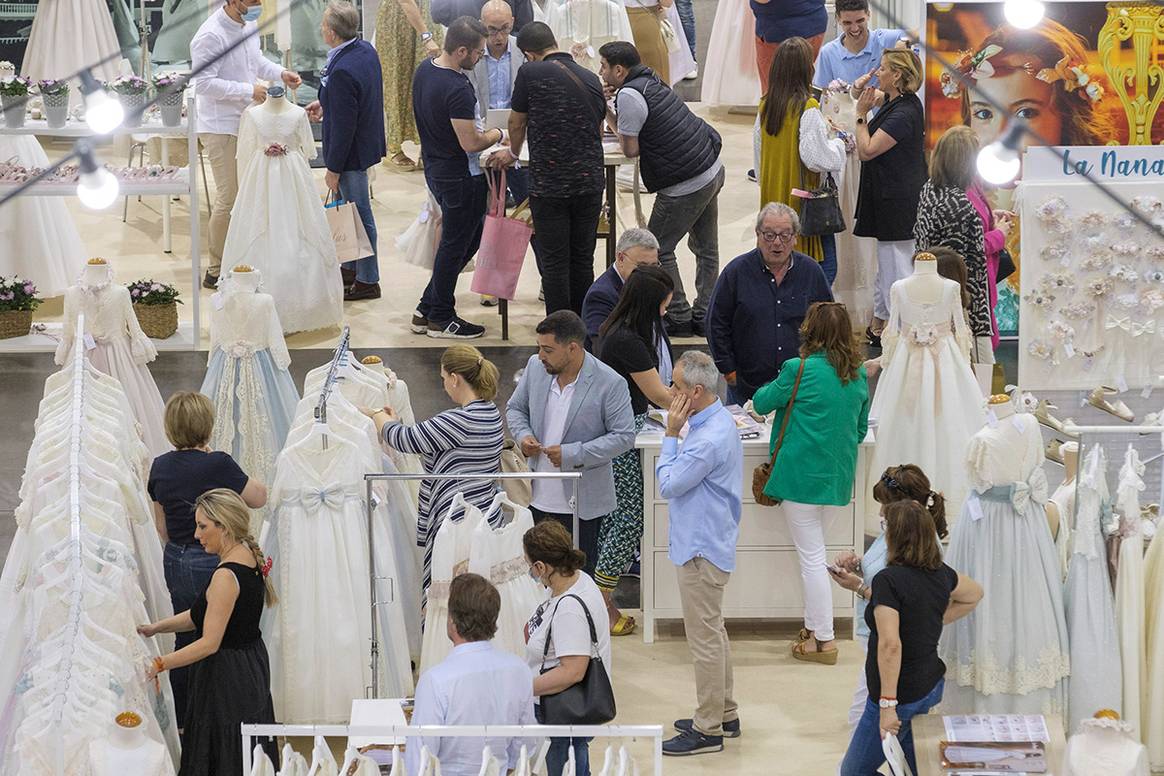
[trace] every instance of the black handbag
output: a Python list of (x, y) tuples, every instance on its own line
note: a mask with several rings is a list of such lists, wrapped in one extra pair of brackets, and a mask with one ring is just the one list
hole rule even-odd
[(807, 236), (818, 236), (836, 234), (846, 230), (846, 225), (840, 206), (838, 189), (831, 173), (825, 173), (821, 187), (811, 192), (813, 197), (801, 200), (800, 214), (801, 234)]
[[(564, 597), (574, 598), (582, 605), (589, 625), (592, 653), (585, 673), (581, 681), (557, 694), (540, 696), (540, 706), (544, 725), (592, 725), (605, 724), (616, 716), (615, 698), (608, 674), (597, 651), (598, 640), (594, 622), (586, 605), (577, 595), (570, 594)], [(540, 674), (546, 673), (545, 662), (552, 636), (553, 615), (551, 615), (546, 637)], [(555, 615), (561, 599), (553, 610)]]
[(1012, 275), (1017, 269), (1012, 256), (1006, 248), (1001, 248), (998, 253), (998, 268), (996, 278), (996, 282), (1000, 282)]

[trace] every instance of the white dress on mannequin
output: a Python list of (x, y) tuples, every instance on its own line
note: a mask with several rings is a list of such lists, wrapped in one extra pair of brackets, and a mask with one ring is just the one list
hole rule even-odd
[[(43, 299), (60, 296), (77, 277), (85, 263), (85, 250), (64, 199), (59, 197), (24, 196), (8, 203), (0, 211), (0, 276), (15, 276), (32, 281)], [(48, 159), (36, 137), (28, 135), (0, 135), (0, 161), (14, 160), (25, 167), (49, 167)]]
[(757, 106), (762, 95), (756, 62), (755, 45), (755, 18), (747, 0), (720, 0), (717, 5), (711, 33), (704, 61), (700, 100), (706, 105), (737, 106)]
[[(273, 297), (284, 332), (310, 331), (339, 325), (343, 317), (343, 286), (334, 242), (309, 165), (316, 149), (306, 111), (281, 99), (269, 98), (267, 103), (248, 108), (242, 115), (238, 138), (239, 188), (224, 248), (223, 266), (231, 267), (239, 263), (247, 263), (262, 272), (266, 291)], [(287, 149), (283, 155), (268, 155), (268, 150), (276, 143)]]
[[(89, 359), (93, 366), (115, 378), (121, 383), (132, 408), (142, 436), (153, 457), (173, 449), (165, 436), (163, 416), (164, 406), (160, 393), (146, 364), (157, 357), (156, 347), (142, 330), (134, 312), (128, 288), (112, 284), (112, 268), (106, 264), (103, 278), (95, 282), (91, 279), (102, 273), (91, 264), (85, 267), (86, 279), (68, 288), (65, 294), (62, 337), (55, 354), (56, 364), (66, 364), (74, 346), (87, 347)], [(77, 343), (74, 337), (77, 319), (80, 314), (84, 315), (86, 339)]]
[(876, 440), (869, 471), (879, 474), (889, 466), (912, 462), (922, 465), (934, 490), (945, 494), (950, 516), (958, 513), (969, 488), (969, 474), (964, 463), (967, 446), (972, 436), (983, 426), (983, 397), (969, 362), (970, 335), (962, 311), (959, 285), (936, 275), (936, 262), (918, 262), (915, 274), (894, 284), (892, 314), (883, 334), (882, 371), (870, 410), (870, 418), (877, 418)]
[(470, 554), (476, 530), (485, 520), (483, 513), (477, 508), (469, 504), (457, 493), (436, 535), (433, 546), (431, 583), (427, 589), (427, 599), (421, 655), (421, 673), (442, 661), (453, 648), (447, 634), (446, 623), (448, 612), (449, 588), (453, 578), (469, 570)]
[[(560, 50), (571, 53), (578, 64), (598, 73), (601, 63), (598, 51), (605, 43), (615, 41), (632, 41), (633, 35), (625, 5), (619, 0), (545, 0), (545, 22), (553, 31)], [(688, 72), (684, 70), (680, 77)], [(682, 35), (681, 27), (678, 32)]]
[(1147, 741), (1146, 715), (1148, 679), (1146, 644), (1146, 576), (1141, 527), (1139, 494), (1145, 487), (1143, 479), (1144, 467), (1140, 462), (1136, 451), (1130, 444), (1121, 469), (1117, 489), (1117, 507), (1122, 516), (1121, 521), (1118, 572), (1116, 579), (1116, 615), (1119, 632), (1123, 679), (1123, 719), (1132, 726), (1137, 739)]
[(1068, 634), (1064, 610), (1060, 566), (1046, 518), (1047, 483), (1043, 470), (1044, 454), (1040, 426), (1032, 414), (1014, 414), (1012, 404), (993, 405), (998, 424), (984, 428), (971, 440), (966, 457), (974, 488), (953, 528), (945, 563), (983, 584), (984, 596), (975, 611), (945, 628), (938, 651), (948, 670), (941, 709), (944, 714), (993, 713), (1065, 713), (1070, 666)]
[[(1110, 500), (1106, 482), (1107, 464), (1102, 445), (1094, 445), (1090, 450), (1079, 474), (1079, 502), (1076, 514), (1071, 556), (1064, 594), (1069, 637), (1072, 672), (1069, 684), (1068, 731), (1075, 731), (1080, 723), (1102, 709), (1122, 710), (1122, 676), (1113, 595), (1107, 570), (1106, 550), (1100, 527), (1102, 510)], [(1061, 524), (1072, 516), (1060, 514)]]

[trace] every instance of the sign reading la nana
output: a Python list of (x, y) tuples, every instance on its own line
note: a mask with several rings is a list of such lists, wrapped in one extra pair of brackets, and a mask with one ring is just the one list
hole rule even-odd
[(1057, 147), (1029, 147), (1026, 152), (1023, 165), (1023, 180), (1028, 182), (1039, 181), (1083, 181), (1086, 175), (1102, 180), (1113, 182), (1141, 182), (1164, 181), (1164, 149), (1160, 146), (1138, 145), (1134, 146), (1079, 146)]

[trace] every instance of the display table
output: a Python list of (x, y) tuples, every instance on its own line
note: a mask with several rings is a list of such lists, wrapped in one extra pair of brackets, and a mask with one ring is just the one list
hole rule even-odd
[[(928, 714), (915, 717), (912, 721), (912, 728), (918, 772), (916, 776), (941, 776), (949, 772), (942, 768), (939, 743), (946, 738), (942, 714)], [(1063, 761), (1066, 744), (1062, 718), (1057, 715), (1046, 715), (1046, 724), (1051, 740), (1046, 745), (1046, 760), (1048, 767), (1048, 773), (1057, 773)]]
[[(752, 471), (769, 458), (770, 426), (766, 426), (760, 437), (743, 441), (743, 505), (735, 569), (725, 591), (723, 613), (725, 618), (756, 618), (799, 619), (803, 617), (803, 599), (797, 553), (780, 507), (757, 506), (751, 495)], [(655, 469), (662, 446), (663, 431), (649, 426), (636, 437), (636, 447), (641, 450), (644, 482), (644, 533), (641, 562), (642, 631), (645, 644), (654, 642), (655, 619), (682, 619), (682, 611), (674, 566), (668, 557), (668, 502), (659, 494), (655, 479)], [(852, 501), (844, 507), (829, 507), (832, 517), (825, 531), (829, 559), (844, 550), (864, 552), (865, 477), (872, 440), (870, 434), (859, 447)], [(850, 592), (833, 585), (834, 617), (853, 618), (855, 600)]]

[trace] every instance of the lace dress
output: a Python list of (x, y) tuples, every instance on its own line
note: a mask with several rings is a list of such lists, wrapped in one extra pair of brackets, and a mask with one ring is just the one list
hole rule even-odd
[[(488, 513), (488, 519), (478, 523), (473, 533), (468, 570), (491, 581), (500, 594), (501, 604), (494, 644), (500, 649), (510, 652), (524, 660), (526, 655), (524, 629), (530, 615), (546, 598), (544, 589), (529, 576), (529, 563), (524, 559), (523, 536), (534, 525), (531, 510), (513, 504), (502, 494), (497, 494)], [(493, 528), (491, 524), (500, 522), (492, 516), (501, 510), (504, 504), (513, 509), (514, 515), (510, 522), (499, 528)]]
[[(23, 196), (5, 204), (0, 210), (0, 276), (16, 276), (34, 282), (40, 297), (47, 298), (60, 296), (80, 273), (85, 263), (86, 253), (76, 227), (63, 198)], [(0, 135), (0, 162), (13, 160), (26, 167), (49, 167), (48, 158), (35, 136)]]
[[(891, 316), (883, 335), (882, 371), (869, 413), (877, 421), (875, 445), (869, 471), (879, 474), (889, 466), (912, 462), (923, 466), (934, 490), (945, 494), (950, 516), (957, 514), (968, 492), (970, 475), (964, 463), (968, 442), (982, 426), (984, 418), (982, 393), (969, 362), (970, 335), (962, 311), (959, 286), (955, 282), (942, 280), (943, 290), (936, 303), (914, 303), (908, 292), (916, 279), (908, 278), (893, 284), (891, 291)], [(965, 569), (951, 563), (956, 570), (966, 573)]]
[[(200, 391), (214, 402), (216, 413), (210, 444), (213, 449), (230, 453), (247, 475), (265, 484), (273, 481), (276, 457), (282, 448), (291, 425), (299, 396), (288, 370), (290, 360), (273, 301), (270, 295), (239, 290), (227, 294), (221, 309), (212, 310), (210, 318), (210, 353), (208, 369)], [(258, 536), (266, 511), (252, 510), (252, 534)]]
[(1133, 727), (1137, 739), (1147, 740), (1145, 723), (1148, 680), (1146, 645), (1146, 576), (1140, 515), (1140, 493), (1146, 487), (1142, 477), (1144, 469), (1134, 448), (1130, 446), (1120, 471), (1117, 492), (1117, 507), (1122, 516), (1121, 521), (1118, 572), (1116, 579), (1116, 618), (1118, 627), (1123, 679), (1123, 703), (1122, 718)]
[(454, 498), (437, 532), (433, 543), (432, 562), (432, 579), (426, 590), (427, 596), (422, 644), (420, 674), (444, 660), (453, 647), (447, 635), (446, 624), (448, 613), (449, 586), (453, 578), (468, 571), (471, 549), (478, 526), (484, 522), (485, 517), (479, 509), (467, 503), (458, 493)]
[[(283, 332), (307, 331), (337, 326), (343, 318), (343, 288), (333, 240), (309, 164), (316, 148), (305, 110), (291, 104), (277, 111), (261, 105), (248, 108), (242, 115), (238, 138), (239, 188), (225, 244), (223, 266), (247, 263), (262, 272), (266, 290), (274, 299)], [(282, 155), (270, 149), (276, 143), (286, 149)]]
[[(56, 364), (66, 363), (75, 345), (87, 348), (88, 359), (96, 368), (115, 378), (121, 383), (134, 414), (140, 433), (153, 458), (172, 449), (165, 435), (163, 418), (164, 404), (156, 384), (146, 364), (157, 357), (156, 347), (142, 330), (133, 310), (129, 290), (112, 284), (112, 268), (108, 279), (97, 285), (73, 285), (65, 292), (63, 332), (55, 356)], [(76, 342), (74, 336), (78, 314), (84, 315), (86, 337), (81, 343)]]
[(1047, 482), (1042, 468), (1044, 456), (1039, 424), (1031, 414), (1015, 414), (981, 430), (970, 442), (966, 461), (974, 486), (953, 529), (945, 563), (982, 584), (985, 595), (973, 613), (946, 627), (937, 652), (947, 667), (945, 694), (941, 706), (943, 714), (992, 713), (1064, 713), (1067, 700), (1067, 679), (1071, 669), (1059, 563), (1046, 519)]
[[(633, 33), (624, 3), (619, 0), (546, 0), (544, 6), (546, 23), (554, 33), (560, 51), (569, 52), (578, 64), (598, 74), (601, 63), (598, 51), (605, 43), (615, 41), (633, 41)], [(679, 77), (687, 73), (686, 69)]]
[[(121, 50), (111, 13), (105, 0), (41, 0), (37, 5), (21, 70), (23, 75), (35, 81), (71, 77), (84, 68), (91, 68), (93, 76), (100, 81), (112, 80), (118, 76), (120, 57), (112, 57)], [(75, 106), (82, 100), (75, 79), (71, 82), (70, 105)]]
[(1077, 730), (1079, 723), (1103, 709), (1122, 710), (1122, 674), (1113, 595), (1107, 571), (1105, 547), (1101, 532), (1101, 512), (1110, 506), (1106, 480), (1107, 466), (1102, 445), (1094, 445), (1088, 454), (1080, 474), (1078, 510), (1074, 516), (1075, 524), (1069, 568), (1064, 592), (1072, 671), (1069, 687), (1069, 731)]

